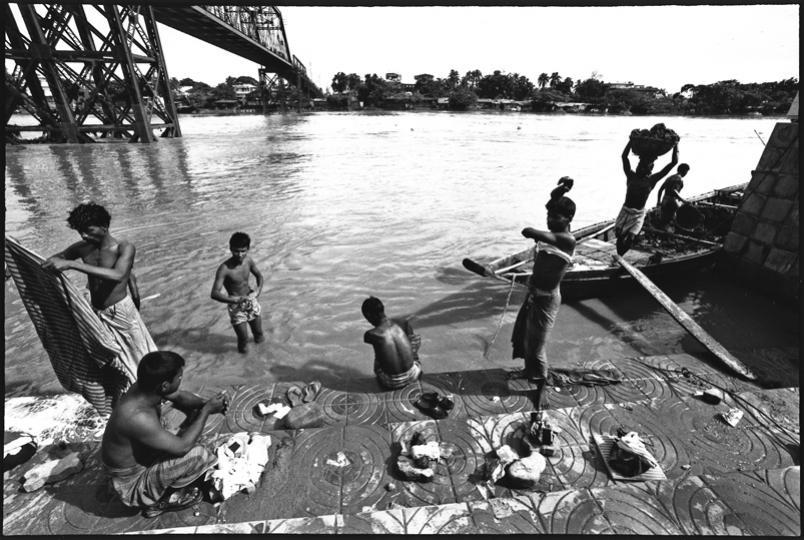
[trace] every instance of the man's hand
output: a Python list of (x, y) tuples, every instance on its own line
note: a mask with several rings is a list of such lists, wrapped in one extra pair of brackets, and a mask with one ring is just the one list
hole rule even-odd
[(521, 233), (524, 237), (529, 238), (533, 238), (535, 231), (536, 230), (531, 227), (527, 227), (523, 229), (522, 229)]
[(574, 180), (567, 176), (563, 176), (565, 177), (560, 178), (558, 182), (559, 187), (560, 186), (564, 186), (568, 191), (572, 188), (574, 184)]
[(58, 271), (63, 271), (71, 268), (72, 262), (73, 261), (57, 257), (51, 257), (42, 263), (41, 267), (44, 269), (50, 269)]
[(204, 406), (210, 414), (222, 413), (225, 414), (228, 408), (229, 401), (228, 400), (228, 396), (224, 393), (226, 392), (222, 392), (205, 402)]

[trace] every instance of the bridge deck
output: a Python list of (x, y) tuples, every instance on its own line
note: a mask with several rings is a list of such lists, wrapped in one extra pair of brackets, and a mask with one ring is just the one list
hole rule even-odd
[[(197, 6), (166, 7), (162, 6), (154, 6), (154, 15), (157, 21), (189, 35), (259, 64), (295, 84), (297, 76), (297, 72), (290, 59), (286, 59), (259, 42), (233, 28), (202, 8)], [(302, 73), (300, 82), (303, 90), (308, 90), (314, 94), (319, 95), (321, 91)]]

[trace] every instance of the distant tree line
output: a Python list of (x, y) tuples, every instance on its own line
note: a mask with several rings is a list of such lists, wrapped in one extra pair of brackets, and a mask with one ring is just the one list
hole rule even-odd
[(615, 113), (648, 114), (687, 114), (712, 115), (757, 113), (766, 114), (779, 114), (787, 111), (798, 89), (798, 78), (791, 78), (776, 82), (742, 84), (735, 80), (723, 81), (705, 85), (686, 84), (678, 93), (669, 95), (662, 89), (652, 87), (632, 86), (606, 82), (596, 74), (589, 78), (576, 80), (562, 76), (557, 72), (540, 74), (535, 84), (525, 76), (517, 73), (504, 74), (499, 69), (488, 75), (483, 75), (480, 70), (467, 71), (462, 77), (453, 68), (445, 78), (437, 78), (429, 74), (416, 74), (414, 87), (381, 78), (374, 74), (359, 75), (339, 72), (334, 75), (331, 85), (333, 94), (327, 97), (331, 106), (346, 108), (351, 100), (357, 100), (370, 107), (381, 107), (403, 102), (415, 105), (446, 97), (449, 108), (458, 110), (470, 108), (480, 99), (507, 99), (530, 103), (531, 111), (553, 111), (557, 103), (578, 101), (589, 104), (590, 108)]

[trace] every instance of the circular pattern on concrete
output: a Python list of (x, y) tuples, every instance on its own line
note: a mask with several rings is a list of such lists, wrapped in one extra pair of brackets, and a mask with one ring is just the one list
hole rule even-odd
[(257, 431), (261, 431), (265, 423), (265, 419), (257, 414), (256, 408), (257, 404), (262, 401), (269, 402), (272, 394), (272, 390), (271, 386), (267, 387), (261, 386), (250, 386), (241, 388), (231, 397), (229, 406), (226, 416), (226, 429), (232, 433), (244, 431), (248, 432)]
[(325, 410), (332, 410), (326, 413), (338, 418), (345, 418), (345, 422), (350, 425), (381, 424), (385, 423), (385, 412), (384, 401), (381, 395), (365, 393), (326, 392), (318, 398)]
[(445, 421), (438, 422), (438, 428), (440, 435), (440, 446), (442, 454), (448, 454), (445, 458), (439, 460), (439, 464), (443, 463), (447, 473), (451, 478), (456, 500), (461, 501), (479, 499), (480, 495), (475, 486), (470, 480), (470, 476), (474, 474), (483, 466), (485, 453), (480, 443), (476, 440), (470, 427), (463, 421)]
[(422, 393), (422, 389), (416, 384), (395, 391), (385, 396), (386, 418), (386, 422), (390, 423), (407, 422), (429, 419), (429, 417), (420, 411), (414, 404)]
[(316, 516), (338, 513), (341, 500), (341, 476), (326, 462), (331, 459), (338, 461), (337, 453), (343, 451), (343, 428), (333, 427), (324, 429), (306, 430), (298, 436), (290, 468), (299, 473), (294, 479), (299, 483), (291, 490), (298, 495), (297, 508), (299, 514), (291, 517)]
[(586, 490), (566, 491), (547, 495), (540, 505), (539, 511), (549, 534), (614, 534), (615, 532), (606, 520), (596, 502), (591, 498)]
[(618, 534), (663, 535), (679, 535), (684, 533), (676, 524), (673, 517), (665, 514), (665, 510), (659, 502), (643, 489), (629, 485), (616, 488), (593, 489), (592, 493), (595, 499), (603, 508), (604, 516)]
[(314, 401), (320, 406), (323, 412), (325, 419), (324, 421), (325, 425), (345, 425), (348, 420), (348, 414), (353, 407), (351, 403), (355, 400), (350, 394), (325, 388), (323, 387)]
[(547, 459), (564, 489), (574, 489), (598, 487), (603, 487), (610, 484), (606, 467), (597, 451), (587, 446), (572, 446), (562, 445), (557, 448), (557, 453)]
[(363, 506), (372, 505), (384, 498), (386, 494), (385, 486), (391, 481), (388, 469), (391, 456), (390, 439), (386, 430), (373, 426), (347, 426), (344, 435), (344, 447), (343, 451), (350, 464), (331, 473), (340, 475), (342, 488), (341, 512), (358, 512)]

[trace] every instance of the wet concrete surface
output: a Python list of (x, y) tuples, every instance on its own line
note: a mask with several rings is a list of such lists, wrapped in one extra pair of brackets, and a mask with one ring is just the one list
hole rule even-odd
[[(326, 413), (323, 427), (284, 431), (279, 423), (258, 418), (253, 407), (262, 399), (284, 396), (289, 384), (232, 388), (233, 399), (227, 416), (215, 415), (202, 436), (205, 444), (221, 444), (232, 432), (255, 431), (272, 435), (271, 460), (254, 494), (239, 493), (217, 506), (202, 503), (193, 508), (148, 519), (121, 505), (109, 488), (95, 451), (86, 452), (85, 470), (73, 477), (30, 494), (19, 492), (19, 480), (28, 463), (4, 474), (4, 534), (88, 534), (132, 532), (455, 533), (476, 532), (800, 535), (798, 388), (767, 389), (709, 366), (689, 354), (675, 354), (580, 362), (578, 369), (616, 368), (623, 376), (622, 383), (605, 386), (568, 385), (548, 388), (549, 417), (558, 430), (559, 453), (548, 459), (548, 466), (536, 488), (521, 491), (499, 486), (486, 499), (472, 480), (486, 453), (504, 443), (515, 444), (529, 418), (531, 386), (522, 380), (509, 380), (504, 369), (426, 374), (422, 380), (402, 390), (382, 393), (372, 380), (354, 380), (353, 391), (324, 387), (317, 399)], [(636, 430), (645, 437), (668, 480), (641, 482), (615, 480), (608, 472), (596, 438), (614, 434), (619, 426)], [(417, 431), (451, 449), (451, 456), (437, 464), (435, 481), (423, 484), (399, 479), (393, 465), (400, 441), (407, 441)], [(411, 404), (427, 390), (455, 394), (455, 407), (446, 419), (434, 421)], [(717, 406), (704, 403), (694, 393), (713, 384), (725, 390), (728, 398)], [(746, 415), (736, 427), (727, 426), (718, 415), (732, 407), (739, 407)], [(183, 414), (167, 408), (164, 416), (173, 427), (181, 422)], [(218, 389), (207, 388), (201, 394), (211, 394)]]

